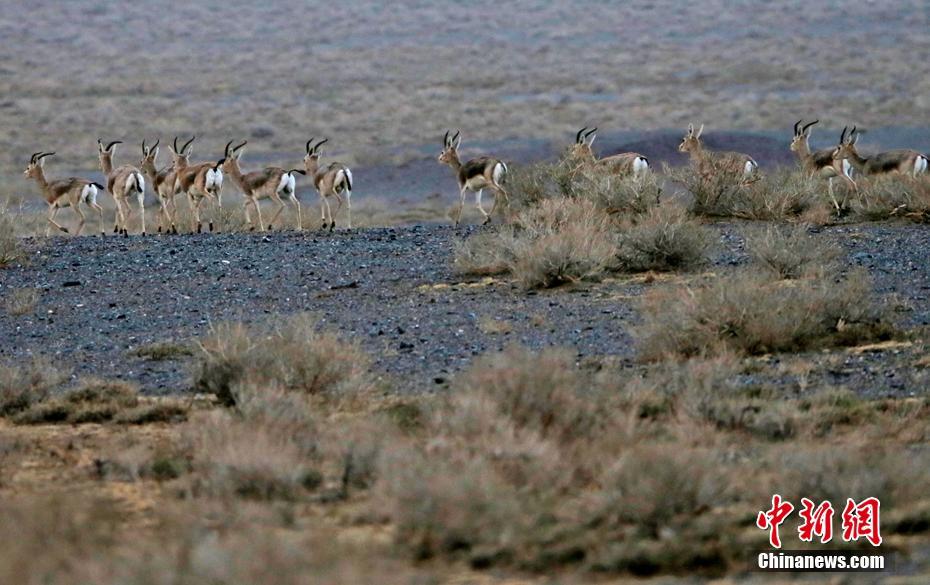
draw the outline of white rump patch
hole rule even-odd
[[[848,159],[842,159],[842,169],[843,173],[847,178],[852,179],[852,167],[851,163],[849,163]]]
[[[926,172],[928,167],[928,159],[922,156],[918,156],[915,161],[914,170],[914,174],[920,174]]]
[[[353,185],[354,187],[354,179],[350,169],[346,168],[345,170],[345,174],[347,177],[349,186],[347,187],[350,192],[351,192],[352,188]]]
[[[206,171],[205,182],[205,188],[209,191],[214,189],[218,190],[222,187],[223,179],[223,175],[222,170],[218,168],[214,169],[211,168]]]
[[[633,162],[633,172],[634,176],[640,176],[649,169],[648,161],[641,157],[636,157]]]
[[[751,175],[757,167],[757,163],[751,160],[747,160],[744,166],[744,175],[747,176]]]
[[[144,196],[145,188],[145,179],[141,174],[137,173],[135,174],[136,182],[140,196]]]
[[[494,183],[500,185],[507,171],[507,168],[505,164],[501,162],[497,162],[492,172],[492,176]]]
[[[282,192],[287,194],[294,193],[295,189],[296,182],[294,176],[288,172],[284,172],[281,177],[278,185],[276,191],[280,193]]]
[[[96,204],[96,200],[98,191],[96,187],[92,183],[84,186],[82,190],[81,197],[81,201],[86,205],[91,205]]]

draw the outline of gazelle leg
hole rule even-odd
[[[335,192],[334,195],[338,203],[337,208],[335,215],[339,214],[343,205],[343,198],[339,192]],[[334,216],[332,213],[330,216],[331,222],[330,227],[331,231],[335,225],[335,221]]]
[[[280,198],[276,193],[272,199],[278,206],[275,213],[270,221],[268,226],[269,230],[273,229],[272,225],[273,226],[279,217],[281,213],[285,207],[285,204]]]
[[[840,206],[837,200],[835,195],[833,182],[835,178],[831,177],[828,180],[828,192],[832,202],[834,205],[838,214],[840,213]]]
[[[326,198],[321,192],[320,196],[321,214],[321,219],[322,227],[325,228],[327,227],[326,215],[326,211],[327,205]]]
[[[454,223],[457,227],[461,220],[462,213],[465,205],[466,193],[467,189],[464,185],[460,190],[460,204],[455,222]]]
[[[475,194],[475,202],[477,208],[484,218],[483,224],[487,224],[490,220],[490,216],[484,209],[482,205],[482,199],[483,189],[478,189]]]
[[[352,219],[351,214],[352,210],[351,205],[351,194],[352,196],[351,190],[346,190],[347,217],[347,225],[348,229],[352,229]]]
[[[302,225],[301,206],[299,201],[295,193],[291,193],[289,197],[290,201],[292,201],[296,208],[297,216],[297,231],[302,231]]]
[[[105,235],[105,231],[104,226],[105,226],[103,214],[103,208],[94,200],[90,200],[90,206],[98,213],[99,224],[98,226],[101,232],[101,235]]]
[[[246,223],[249,225],[249,230],[254,232],[255,227],[250,215],[249,210],[251,203],[251,199],[245,197],[243,206]]]
[[[144,196],[144,192],[139,192],[137,195],[137,199],[140,209],[142,229],[141,234],[146,235],[145,209]]]
[[[85,225],[86,217],[83,211],[80,207],[80,203],[77,203],[73,206],[75,211],[79,217],[79,222],[77,230],[75,235],[80,236]]]
[[[122,208],[120,204],[120,200],[114,196],[114,202],[116,210],[115,212],[114,221],[113,233],[118,233],[122,216]]]
[[[188,196],[189,203],[192,213],[192,232],[199,233],[202,231],[202,223],[200,213],[200,206],[202,202],[202,198],[195,199],[192,194]]]

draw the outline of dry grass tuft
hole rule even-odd
[[[25,252],[17,236],[16,225],[8,208],[4,205],[0,205],[0,268],[4,268],[13,264],[21,260],[25,257]]]
[[[235,405],[242,399],[236,395],[236,388],[246,381],[257,384],[276,384],[311,395],[323,394],[336,395],[359,393],[371,389],[373,383],[368,371],[369,360],[357,344],[344,341],[334,334],[319,329],[316,319],[306,314],[296,314],[259,326],[247,326],[241,323],[227,323],[216,326],[209,335],[200,342],[197,370],[194,377],[194,386],[197,391],[215,394],[226,405]]]
[[[684,288],[657,290],[643,298],[645,322],[639,330],[642,358],[649,361],[671,356],[687,357],[734,351],[745,354],[805,350],[813,348],[852,344],[887,338],[893,331],[884,312],[873,300],[870,280],[866,273],[857,271],[842,279],[827,273],[814,277],[790,281],[773,281],[767,276],[745,271],[716,279],[696,289]]]
[[[194,355],[194,350],[189,344],[167,341],[165,342],[157,342],[139,347],[131,353],[135,356],[152,361],[171,361],[189,357]]]
[[[905,175],[886,175],[888,176],[862,177],[857,180],[858,190],[850,196],[849,207],[854,217],[870,221],[900,218],[920,223],[930,223],[930,186],[924,176],[916,178]]]
[[[0,364],[0,416],[8,416],[15,415],[47,399],[53,389],[66,380],[66,374],[44,361],[37,359],[27,366],[4,365]]]
[[[641,216],[626,222],[621,228],[617,253],[620,269],[629,272],[689,270],[705,264],[715,239],[714,233],[688,217],[684,209],[671,205],[663,205],[652,209]]]
[[[7,311],[10,315],[19,316],[33,313],[38,302],[40,294],[38,289],[32,288],[18,288],[10,291],[5,301]]]
[[[773,278],[782,279],[795,279],[815,276],[822,271],[833,271],[836,262],[841,254],[841,250],[835,245],[823,241],[808,233],[807,229],[803,227],[786,228],[770,227],[762,231],[758,231],[747,237],[747,247],[754,264],[770,273]]]
[[[129,383],[120,381],[89,379],[83,381],[78,387],[61,395],[36,402],[18,414],[12,420],[18,424],[68,423],[73,424],[107,422],[139,406],[139,399],[136,387]]]
[[[699,216],[724,218],[731,217],[754,220],[786,220],[813,214],[815,210],[826,209],[831,205],[827,196],[825,183],[798,171],[782,170],[753,179],[747,183],[740,173],[720,168],[710,177],[701,176],[692,166],[674,170],[666,167],[666,172],[671,179],[682,185],[692,194],[691,213]]]

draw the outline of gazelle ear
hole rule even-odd
[[[702,134],[704,128],[704,124],[702,124],[698,130],[696,136],[695,134],[695,138],[700,138]]]
[[[452,144],[453,148],[458,149],[459,146],[461,142],[461,136],[457,134]]]
[[[853,137],[851,141],[851,143],[854,147],[857,144],[861,135],[861,134],[857,132]]]
[[[153,159],[157,159],[159,151],[160,146],[156,146],[150,151],[150,155],[151,154]]]
[[[588,135],[585,142],[589,147],[592,146],[597,136],[596,131],[594,131]]]
[[[693,124],[689,123],[687,132],[688,136],[693,136],[694,132],[694,128]]]

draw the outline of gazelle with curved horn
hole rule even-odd
[[[857,149],[857,144],[861,134],[856,131],[858,127],[854,126],[847,136],[847,128],[843,129],[839,143],[833,151],[834,160],[848,159],[853,166],[864,175],[878,175],[894,173],[907,174],[915,177],[928,171],[928,156],[912,149],[898,149],[881,152],[869,157],[862,156]]]
[[[809,145],[809,141],[813,126],[819,123],[819,119],[802,126],[803,118],[794,124],[794,135],[789,147],[798,157],[802,171],[808,175],[827,179],[829,195],[836,209],[840,211],[842,207],[836,198],[834,193],[833,182],[835,178],[841,178],[854,190],[856,186],[851,176],[851,165],[847,159],[833,160],[833,148],[822,149],[812,152]]]
[[[456,132],[452,137],[448,130],[444,136],[443,149],[438,158],[439,162],[450,166],[455,173],[460,191],[460,206],[453,224],[459,225],[464,206],[467,191],[475,192],[475,205],[484,217],[483,225],[489,223],[494,212],[501,200],[508,201],[508,196],[502,184],[508,171],[507,165],[499,159],[484,156],[469,160],[463,164],[459,158],[458,149],[461,142],[460,132]],[[482,191],[487,188],[495,192],[495,199],[490,213],[485,211],[482,205]]]
[[[226,154],[222,167],[223,171],[229,175],[242,192],[244,197],[244,208],[246,220],[254,231],[255,227],[248,210],[250,205],[254,208],[258,219],[259,231],[265,231],[259,203],[261,199],[269,199],[277,203],[277,209],[268,224],[268,230],[272,229],[285,206],[282,196],[293,203],[297,212],[297,231],[302,230],[302,220],[300,203],[296,196],[296,181],[295,174],[306,174],[304,170],[296,169],[286,170],[279,167],[265,167],[264,169],[243,174],[239,164],[247,140],[231,150],[232,140],[226,145]]]
[[[201,217],[200,208],[205,200],[211,200],[215,212],[217,207],[221,205],[221,191],[223,183],[223,176],[222,165],[226,157],[215,162],[207,162],[191,165],[187,162],[177,170],[175,183],[177,193],[186,193],[192,215],[192,230],[198,233],[202,232],[203,224]],[[179,151],[185,158],[189,157],[190,151],[184,152],[188,145],[193,142],[193,138]],[[212,218],[208,225],[211,232],[214,228],[214,223]]]
[[[114,140],[105,146],[98,138],[98,155],[102,171],[107,179],[107,189],[113,196],[117,209],[114,231],[128,236],[128,224],[132,211],[128,201],[130,196],[135,195],[140,209],[142,225],[142,236],[146,233],[144,198],[145,188],[145,180],[139,169],[134,166],[127,164],[114,168],[113,161],[115,146],[123,142]]]
[[[172,208],[176,208],[174,201],[176,190],[175,180],[178,157],[176,155],[174,164],[168,165],[159,171],[156,166],[157,158],[159,151],[159,139],[151,147],[147,147],[144,139],[142,145],[142,158],[140,162],[140,168],[149,179],[159,202],[158,223],[157,232],[177,233],[177,229]],[[177,138],[175,136],[173,154],[177,152]]]
[[[648,159],[639,153],[631,152],[620,153],[599,159],[595,156],[592,146],[597,136],[597,127],[591,130],[586,127],[578,131],[575,141],[570,150],[570,158],[580,161],[584,165],[605,170],[616,176],[632,176],[637,179],[641,178],[649,169]]]
[[[81,205],[89,207],[98,213],[100,230],[103,235],[103,209],[97,202],[98,190],[104,190],[103,185],[81,178],[73,177],[49,181],[46,177],[44,171],[44,159],[55,154],[54,152],[39,152],[33,154],[23,174],[28,178],[35,179],[49,207],[48,222],[46,236],[50,234],[51,225],[63,232],[68,233],[68,229],[55,222],[55,217],[60,209],[64,207],[71,207],[81,219],[75,235],[80,235],[85,223],[85,215]]]
[[[339,162],[334,162],[325,167],[320,166],[320,147],[327,142],[325,138],[313,146],[313,137],[305,145],[306,152],[304,162],[306,173],[312,180],[313,184],[321,199],[322,228],[332,231],[336,225],[329,201],[329,197],[335,197],[338,203],[336,214],[341,209],[343,202],[342,195],[345,195],[347,210],[347,228],[352,229],[351,208],[351,199],[353,187],[353,175],[348,166]],[[327,224],[327,215],[330,220]]]
[[[758,165],[752,157],[744,153],[721,151],[710,151],[705,148],[701,137],[704,127],[703,123],[696,132],[693,124],[689,124],[687,132],[678,148],[680,152],[689,154],[691,162],[701,176],[705,178],[710,178],[719,170],[740,175],[748,181],[758,170]]]

